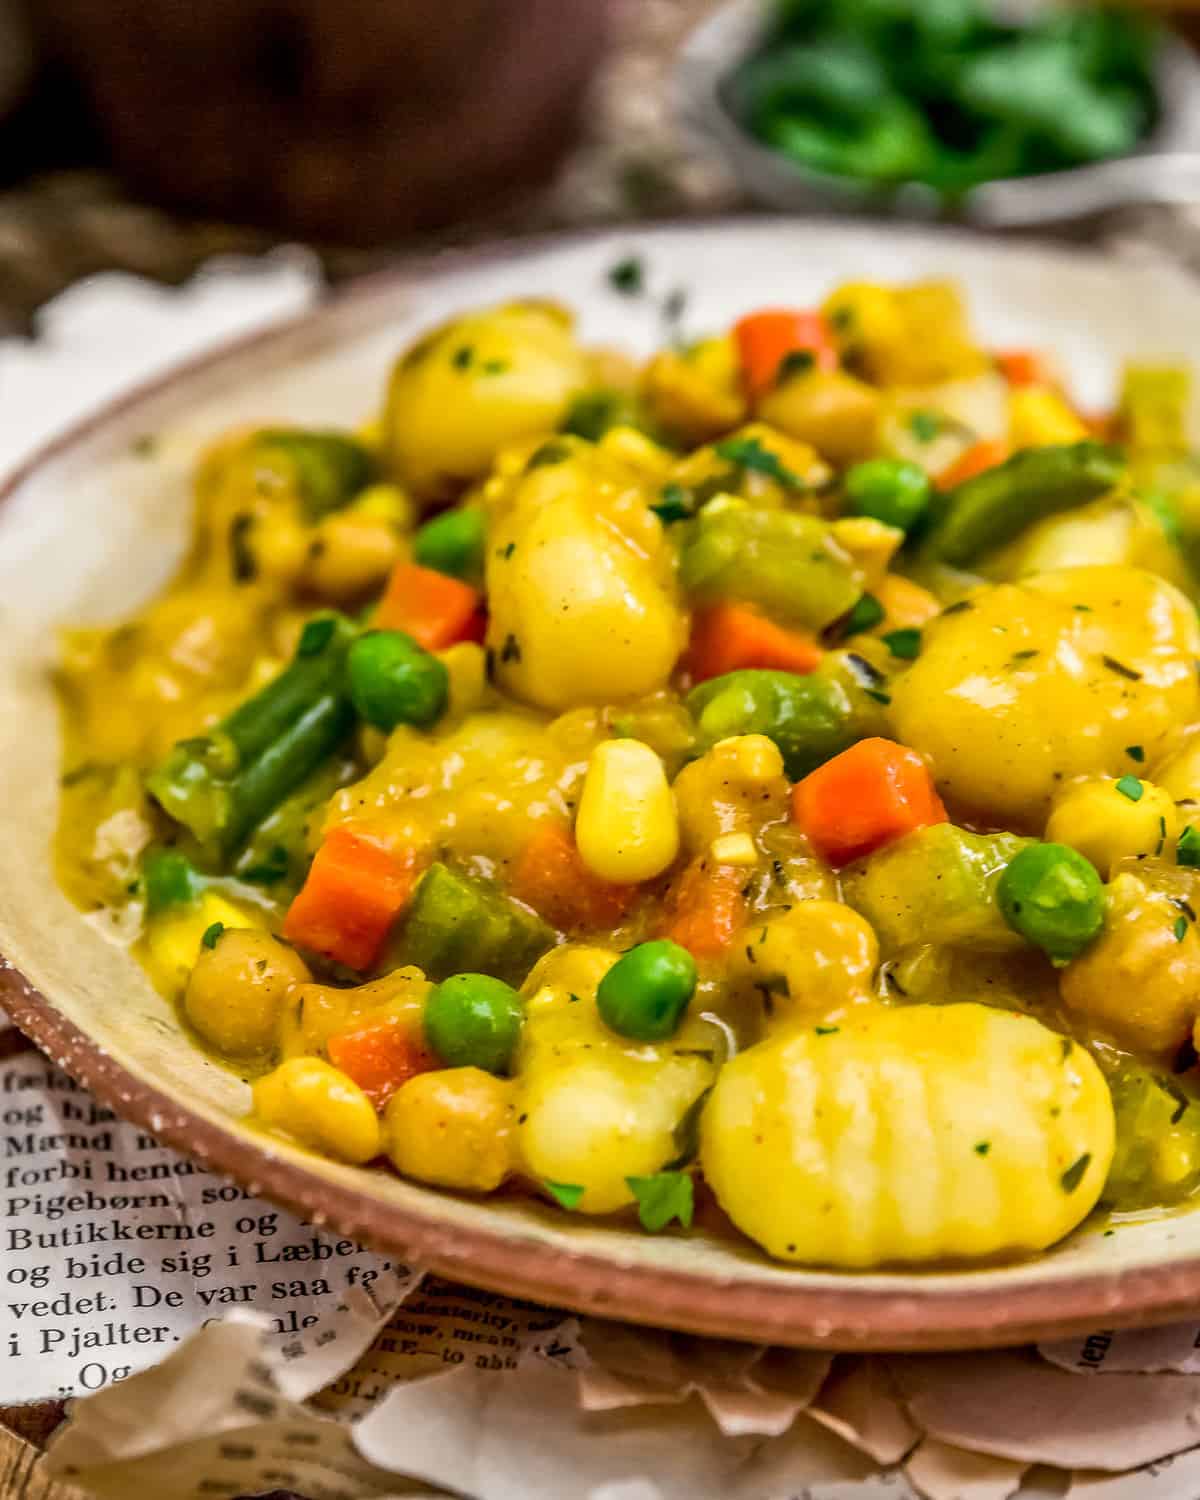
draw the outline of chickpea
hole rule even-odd
[[[361,1165],[380,1153],[382,1131],[373,1105],[357,1084],[330,1063],[315,1057],[298,1057],[287,1060],[253,1085],[254,1116],[261,1124],[335,1159]]]
[[[765,735],[753,734],[725,738],[683,769],[673,783],[683,844],[688,853],[701,853],[722,835],[757,832],[765,823],[787,817],[788,786],[779,749]]]
[[[1070,786],[1057,799],[1046,827],[1046,839],[1070,846],[1089,859],[1103,877],[1111,876],[1114,866],[1123,858],[1140,858],[1159,855],[1172,847],[1180,829],[1176,805],[1166,791],[1150,782],[1131,776],[1116,780],[1090,780]]]
[[[1109,886],[1106,925],[1097,939],[1060,973],[1060,992],[1064,1005],[1097,1032],[1130,1051],[1168,1054],[1190,1035],[1200,1007],[1200,936],[1178,902],[1166,890],[1155,890],[1140,876],[1121,872]]]
[[[407,1081],[391,1098],[384,1113],[384,1148],[399,1172],[416,1180],[467,1191],[488,1192],[498,1187],[513,1169],[512,1131],[513,1121],[513,1084],[474,1067],[461,1067],[421,1073]]]
[[[275,1045],[279,1021],[290,992],[312,978],[303,960],[289,947],[259,929],[225,929],[211,947],[202,946],[187,983],[183,1001],[184,1014],[200,1036],[220,1053],[232,1058],[251,1059],[269,1053]]]
[[[744,984],[757,989],[770,999],[769,1018],[771,1026],[803,1024],[841,1012],[846,1006],[871,998],[871,985],[878,962],[878,943],[873,929],[863,917],[841,902],[817,900],[797,903],[788,912],[746,929],[744,946],[735,951],[731,973]]]

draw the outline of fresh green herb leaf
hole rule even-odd
[[[1188,930],[1188,919],[1181,915],[1175,922],[1173,926],[1173,933],[1174,937],[1177,942],[1182,942]]]
[[[838,1033],[841,1027],[835,1026],[826,1026],[818,1025],[814,1027],[814,1031],[817,1036],[824,1036]]]
[[[1178,840],[1176,848],[1176,863],[1181,866],[1193,868],[1200,867],[1200,832],[1193,825],[1188,825],[1181,834]]]
[[[1161,855],[1165,845],[1167,833],[1165,817],[1160,815],[1158,820],[1159,836],[1154,853],[1156,858]]]
[[[782,358],[777,369],[775,380],[776,385],[782,384],[794,376],[807,373],[814,367],[815,357],[812,351],[807,349],[792,350]]]
[[[258,575],[257,559],[249,544],[249,535],[255,524],[255,516],[246,512],[239,512],[231,519],[228,535],[233,577],[236,583],[252,582]]]
[[[1077,603],[1073,605],[1073,609],[1078,612],[1094,612],[1092,607],[1082,603]]]
[[[943,419],[939,413],[926,410],[913,411],[909,419],[909,430],[918,442],[925,444],[932,442],[943,430]]]
[[[1131,774],[1126,774],[1116,781],[1115,790],[1132,802],[1140,801],[1144,793],[1144,786],[1141,780]]]
[[[1040,654],[1037,648],[1032,648],[1015,652],[1010,659],[1013,664],[1029,660]]]
[[[1132,745],[1125,747],[1125,754],[1136,763],[1144,763],[1145,757],[1144,748],[1140,745]]]
[[[892,656],[904,660],[915,660],[919,654],[922,640],[922,632],[919,628],[912,627],[898,629],[883,635],[882,639]]]
[[[662,487],[660,502],[650,507],[664,525],[689,518],[694,512],[693,498],[688,490],[676,483],[670,483]]]
[[[203,947],[210,950],[214,948],[225,930],[224,924],[218,921],[211,924],[204,932],[201,939],[201,943]]]
[[[515,662],[520,662],[522,654],[518,638],[510,632],[505,638],[499,657],[500,663]]]
[[[973,608],[972,602],[967,599],[963,599],[945,607],[941,612],[943,617],[968,611]]]
[[[1060,1182],[1064,1192],[1071,1193],[1076,1190],[1086,1172],[1091,1160],[1091,1153],[1084,1153],[1061,1174]]]
[[[335,621],[331,616],[308,621],[302,629],[296,652],[297,657],[305,658],[319,655],[325,648],[335,633]]]
[[[541,445],[528,460],[526,464],[527,472],[540,467],[555,465],[565,460],[570,454],[570,448],[567,443],[552,439]]]
[[[580,1185],[559,1183],[548,1180],[544,1180],[542,1185],[561,1206],[569,1211],[577,1208],[585,1192],[584,1186]]]
[[[629,256],[614,264],[608,272],[608,279],[611,286],[620,293],[627,296],[638,296],[644,290],[645,280],[645,272],[643,260],[637,256]]]
[[[841,633],[843,637],[861,633],[872,628],[883,620],[886,612],[875,596],[869,593],[864,593],[845,617]]]
[[[506,372],[510,367],[509,362],[501,359],[491,359],[484,362],[481,367],[481,370],[484,375],[496,375]]]
[[[474,349],[467,344],[456,349],[451,358],[452,365],[458,369],[466,369],[470,367],[474,356]]]
[[[800,491],[807,489],[805,482],[784,465],[778,456],[764,447],[757,437],[728,439],[716,445],[714,450],[717,456],[746,470],[760,473],[789,489]]]
[[[685,1172],[662,1171],[652,1176],[626,1178],[626,1184],[637,1200],[639,1221],[643,1228],[652,1233],[660,1231],[676,1220],[685,1228],[691,1227],[694,1210],[694,1187],[692,1177]]]
[[[973,1147],[975,1154],[982,1156],[986,1156],[990,1149],[990,1141],[979,1141]]]
[[[892,701],[891,697],[888,693],[873,689],[864,689],[866,696],[878,703],[885,706],[890,705]]]

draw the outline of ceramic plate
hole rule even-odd
[[[394,355],[426,326],[473,305],[529,295],[558,297],[579,310],[583,336],[647,353],[663,337],[662,305],[672,292],[686,292],[681,327],[689,334],[721,326],[756,304],[810,302],[839,280],[951,276],[963,283],[982,337],[994,344],[1055,346],[1086,405],[1108,399],[1122,358],[1200,350],[1200,290],[1158,267],[1126,267],[1076,251],[1005,247],[945,232],[812,221],[760,220],[602,233],[436,259],[363,284],[295,322],[219,351],[122,400],[54,443],[0,488],[0,952],[0,1001],[35,1041],[108,1105],[192,1157],[314,1220],[422,1262],[454,1278],[552,1304],[710,1334],[831,1348],[940,1349],[1010,1343],[1097,1326],[1163,1321],[1200,1301],[1200,1211],[1119,1226],[1111,1236],[1087,1226],[1040,1260],[981,1269],[849,1275],[774,1266],[752,1247],[695,1234],[652,1237],[575,1218],[527,1201],[472,1201],[316,1158],[244,1128],[248,1088],[195,1052],[132,958],[67,902],[54,885],[49,852],[57,801],[58,727],[50,674],[57,626],[124,615],[161,587],[178,561],[189,529],[189,474],[200,447],[233,423],[355,423],[373,408]],[[648,293],[631,298],[612,290],[606,272],[631,253],[645,259]],[[153,458],[137,455],[145,434],[157,435]]]

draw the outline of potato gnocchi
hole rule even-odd
[[[1200,934],[1200,468],[1186,446],[1187,377],[1171,367],[1131,366],[1114,411],[1081,412],[1046,351],[989,349],[974,338],[955,287],[851,284],[811,308],[766,308],[643,364],[580,343],[567,310],[536,300],[465,313],[400,352],[380,409],[355,432],[269,426],[230,433],[199,466],[192,548],[168,591],[127,621],[65,635],[59,671],[66,742],[56,860],[64,890],[86,910],[110,909],[195,1043],[251,1083],[255,1125],[329,1157],[464,1194],[522,1191],[557,1212],[672,1232],[740,1233],[779,1261],[853,1269],[992,1261],[1046,1250],[1099,1210],[1170,1208],[1200,1188]]]

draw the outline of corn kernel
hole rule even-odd
[[[576,841],[583,864],[602,879],[623,883],[639,882],[657,876],[671,864],[679,849],[679,822],[673,796],[661,761],[647,745],[630,738],[603,742],[593,750],[585,778],[576,821]]]
[[[353,1080],[326,1061],[312,1057],[291,1058],[260,1079],[253,1086],[254,1116],[262,1125],[285,1134],[322,1153],[347,1162],[364,1163],[380,1153],[381,1133],[378,1117],[368,1098]]]
[[[716,863],[746,867],[751,867],[757,863],[758,853],[752,837],[746,833],[733,833],[719,837],[712,842],[709,849],[710,856]]]

